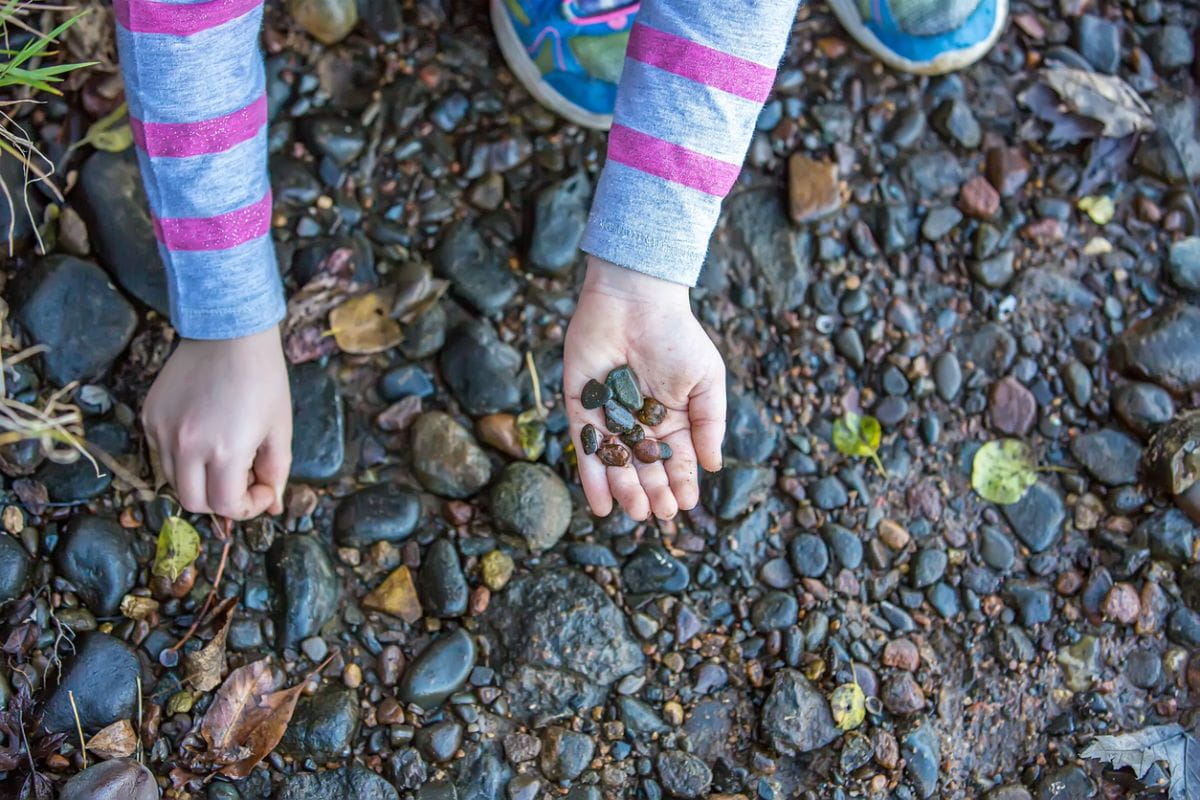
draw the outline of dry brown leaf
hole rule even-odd
[[[359,285],[354,281],[354,257],[351,248],[337,248],[329,254],[319,267],[317,274],[289,298],[282,332],[285,353],[291,363],[300,364],[336,352],[335,341],[326,335],[325,319],[330,311],[359,289]]]
[[[130,720],[119,720],[100,730],[86,744],[86,749],[102,759],[127,758],[134,753],[137,743],[136,733]]]
[[[364,598],[362,602],[364,607],[398,617],[411,624],[420,619],[422,615],[422,609],[409,566],[402,565],[395,570]]]
[[[236,598],[227,598],[213,611],[212,618],[217,625],[215,635],[201,650],[186,654],[183,659],[188,683],[196,690],[202,692],[210,691],[219,685],[226,665],[226,655],[225,648],[228,632],[232,622],[237,603]]]
[[[332,310],[329,315],[329,324],[338,347],[344,352],[355,354],[368,354],[381,352],[397,345],[403,340],[403,334],[399,323],[389,316],[394,299],[394,290],[380,289],[352,297]]]
[[[136,595],[126,594],[120,604],[120,610],[123,615],[132,620],[149,620],[157,615],[159,608],[159,602],[151,598]]]
[[[1155,127],[1149,107],[1136,91],[1120,78],[1072,68],[1059,67],[1044,69],[1040,72],[1041,79],[1056,92],[1070,111],[1100,122],[1103,126],[1103,136],[1118,138],[1135,132],[1151,130]]]

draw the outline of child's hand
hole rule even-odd
[[[273,515],[283,512],[282,495],[289,472],[291,459],[292,413],[288,377],[277,328],[238,339],[218,341],[184,340],[166,363],[148,394],[141,417],[151,445],[156,450],[165,476],[175,488],[180,502],[190,513],[213,513],[235,519],[248,519],[269,510]]]
[[[572,436],[578,455],[580,479],[594,515],[608,516],[614,497],[631,517],[641,520],[653,513],[664,520],[695,506],[699,498],[697,463],[711,472],[721,468],[721,444],[725,433],[726,392],[723,362],[716,348],[691,312],[687,287],[641,274],[591,257],[577,309],[566,334],[564,361],[564,386]],[[641,379],[642,390],[669,408],[667,418],[646,435],[667,441],[674,456],[665,462],[644,465],[633,458],[627,467],[606,467],[597,457],[582,454],[580,431],[588,421],[604,432],[602,410],[585,411],[580,402],[580,392],[589,379],[603,380],[613,367],[629,364]]]

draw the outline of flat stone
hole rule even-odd
[[[451,695],[463,687],[475,663],[476,647],[473,638],[461,628],[438,637],[416,656],[405,672],[397,691],[398,696],[404,703],[413,703],[428,711],[435,709]]]
[[[292,367],[289,376],[293,409],[293,427],[291,480],[322,482],[332,479],[341,471],[345,456],[343,403],[337,384],[327,371],[314,362]]]
[[[1037,416],[1037,403],[1032,392],[1016,379],[1009,375],[994,383],[989,392],[989,421],[992,427],[1001,433],[1012,436],[1025,436],[1032,428]]]
[[[319,633],[322,627],[333,618],[337,610],[340,597],[340,582],[324,546],[316,537],[306,534],[292,534],[278,539],[272,547],[267,562],[268,572],[276,592],[276,616],[275,625],[277,646],[281,648],[295,648],[304,640]]]
[[[115,759],[97,763],[73,775],[61,788],[58,800],[101,800],[108,797],[124,800],[160,800],[160,790],[151,771],[133,759]]]
[[[1118,25],[1106,19],[1090,14],[1084,14],[1076,19],[1073,41],[1076,50],[1098,71],[1109,74],[1114,74],[1119,66],[1121,58],[1121,30]]]
[[[690,753],[680,750],[667,750],[660,753],[657,760],[657,768],[660,779],[669,796],[690,800],[706,797],[713,779],[712,772],[702,759]]]
[[[1117,336],[1110,349],[1110,357],[1115,368],[1130,377],[1156,383],[1174,393],[1180,394],[1200,389],[1200,307],[1177,303],[1142,319]]]
[[[559,274],[575,263],[579,255],[579,245],[586,225],[592,192],[591,184],[585,172],[578,172],[543,189],[538,195],[528,263],[535,273],[552,276]]]
[[[557,782],[572,781],[578,777],[588,765],[593,756],[595,743],[589,735],[558,726],[552,726],[543,731],[540,761],[543,774],[551,780]]]
[[[1033,554],[1045,551],[1059,539],[1066,514],[1062,498],[1058,491],[1041,480],[1031,486],[1018,502],[1001,506],[1001,511],[1018,538]]]
[[[84,513],[72,519],[54,553],[54,560],[59,575],[72,583],[80,598],[95,615],[110,616],[117,614],[122,598],[135,586],[138,570],[131,535],[114,520],[94,516]]]
[[[839,732],[833,721],[826,697],[799,672],[792,669],[783,669],[776,673],[770,692],[763,706],[760,721],[760,733],[765,742],[774,750],[786,756],[809,752],[824,747],[837,738]]]
[[[7,534],[0,534],[0,605],[16,599],[24,592],[28,582],[32,561],[26,550],[16,538]]]
[[[507,465],[491,492],[492,517],[506,531],[523,537],[531,550],[540,551],[550,549],[560,540],[570,524],[572,509],[570,493],[562,479],[546,465],[518,462]]]
[[[407,539],[416,527],[421,511],[420,499],[414,491],[390,482],[386,482],[359,491],[342,500],[339,504],[334,519],[334,531],[339,544],[351,547],[365,547],[380,541],[397,542]]]
[[[948,98],[938,105],[930,116],[930,122],[936,130],[948,139],[965,149],[972,150],[978,147],[982,139],[982,129],[966,101],[956,98]]]
[[[311,696],[300,699],[280,745],[281,750],[299,758],[312,758],[320,763],[345,759],[350,755],[359,726],[360,718],[358,699],[355,691],[330,684]]]
[[[131,719],[136,712],[137,678],[140,674],[140,664],[134,651],[124,642],[107,634],[93,631],[81,634],[75,641],[75,652],[64,657],[61,674],[48,681],[49,692],[45,700],[42,727],[50,733],[76,731],[76,709],[79,723],[88,735],[122,719]],[[70,695],[75,698],[75,710],[71,706]]]
[[[1000,203],[1000,194],[983,175],[976,175],[962,185],[959,196],[959,208],[968,216],[980,219],[989,219],[995,216],[999,209]]]
[[[993,147],[988,150],[986,156],[986,176],[1002,197],[1010,197],[1016,195],[1025,184],[1032,170],[1031,164],[1019,147]]]
[[[447,230],[432,257],[432,262],[440,277],[450,280],[454,294],[486,315],[498,314],[514,296],[520,284],[508,268],[505,251],[488,244],[472,222],[464,220],[454,224]]]
[[[411,430],[411,453],[414,473],[425,488],[436,494],[452,498],[466,498],[478,492],[491,479],[492,465],[486,454],[475,441],[472,435],[445,412],[431,411],[421,415],[413,424]]]
[[[274,795],[275,800],[330,800],[334,798],[353,798],[357,800],[398,800],[397,790],[381,776],[360,765],[340,766],[335,770],[319,772],[299,772],[284,778]]]
[[[1108,486],[1136,483],[1142,452],[1141,446],[1128,435],[1113,429],[1104,429],[1078,436],[1071,443],[1071,452],[1075,459],[1080,462],[1095,479]]]
[[[439,357],[439,365],[442,376],[465,413],[475,416],[500,412],[516,412],[521,410],[521,392],[517,382],[517,376],[524,362],[521,354],[512,347],[500,341],[493,327],[484,320],[473,320],[456,326],[450,333]]]
[[[823,218],[837,212],[841,206],[838,170],[836,162],[816,161],[797,151],[787,159],[789,213],[793,222],[801,224]]]

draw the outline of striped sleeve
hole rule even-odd
[[[695,285],[723,199],[737,180],[759,113],[770,92],[798,4],[797,0],[725,0],[719,3],[700,3],[693,0],[643,0],[631,34],[618,92],[606,158],[581,249],[607,261],[674,282]]]
[[[264,68],[259,43],[263,0],[114,0],[120,59],[125,82],[131,126],[160,249],[166,266],[173,324],[182,336],[199,339],[232,339],[266,329],[284,317],[284,298],[270,234],[271,195],[267,169],[267,112]]]

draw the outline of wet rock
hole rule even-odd
[[[948,98],[936,107],[930,116],[930,122],[937,131],[951,141],[966,149],[976,149],[982,140],[982,130],[969,106],[964,100],[956,98]]]
[[[1140,523],[1134,534],[1135,541],[1149,547],[1151,555],[1155,558],[1181,565],[1191,562],[1197,528],[1184,513],[1177,509],[1168,509],[1154,513]]]
[[[516,376],[523,363],[522,357],[515,349],[499,340],[492,326],[480,319],[459,325],[451,331],[438,360],[442,376],[465,412],[472,416],[508,411],[515,412],[520,410],[521,395]]]
[[[388,482],[361,490],[340,501],[334,520],[334,529],[338,543],[343,546],[356,547],[365,547],[380,541],[399,542],[409,537],[415,528],[421,512],[420,498],[413,491]]]
[[[946,205],[931,209],[922,222],[921,229],[921,235],[928,241],[938,241],[951,232],[963,220],[963,214],[957,207]]]
[[[1162,677],[1162,661],[1158,653],[1148,648],[1140,648],[1130,653],[1125,662],[1124,669],[1125,676],[1135,687],[1146,689],[1152,689],[1158,684]]]
[[[330,114],[309,115],[304,118],[302,128],[305,137],[310,146],[318,153],[326,157],[339,167],[346,167],[356,160],[366,146],[366,134],[365,129],[351,120]],[[353,9],[353,4],[345,0],[289,0],[289,4],[306,6],[347,4]]]
[[[927,720],[903,738],[901,752],[905,760],[905,771],[919,798],[930,798],[936,793],[938,785],[940,757],[940,745],[938,733],[935,726]]]
[[[1122,422],[1132,430],[1142,436],[1148,436],[1174,416],[1175,406],[1169,392],[1153,384],[1138,382],[1121,384],[1113,392],[1112,399],[1113,409]]]
[[[989,393],[989,419],[991,426],[1001,433],[1012,436],[1024,436],[1031,430],[1037,416],[1037,403],[1031,391],[1013,377],[1008,376],[993,384]]]
[[[351,0],[288,0],[287,7],[292,18],[317,40],[327,45],[335,44],[349,34],[358,22],[357,4]]]
[[[494,645],[493,665],[500,673],[512,701],[513,714],[524,721],[543,713],[563,711],[573,696],[588,706],[600,704],[612,683],[642,667],[645,659],[619,608],[595,582],[574,568],[542,569],[513,579],[502,593],[495,596],[482,621]]]
[[[1009,368],[1016,357],[1017,349],[1015,339],[1002,325],[989,321],[981,326],[972,333],[959,338],[956,347],[958,356],[970,362],[975,366],[993,375],[1003,375]]]
[[[1193,648],[1200,647],[1200,613],[1180,605],[1170,615],[1167,621],[1167,635],[1170,640],[1186,647]]]
[[[892,713],[902,715],[916,713],[925,707],[925,696],[923,691],[912,675],[907,672],[902,672],[891,677],[883,683],[880,697],[885,708]]]
[[[605,384],[590,378],[581,391],[580,398],[581,404],[585,409],[592,410],[600,408],[608,403],[613,397],[612,389]]]
[[[1167,24],[1152,32],[1146,40],[1146,47],[1156,68],[1162,72],[1169,72],[1192,64],[1195,56],[1192,34],[1185,27],[1174,24]]]
[[[586,224],[592,191],[591,185],[586,173],[579,172],[546,188],[538,195],[531,247],[529,253],[529,263],[534,272],[545,275],[557,275],[575,263],[579,253],[579,245]]]
[[[847,505],[849,501],[849,495],[843,482],[835,476],[827,476],[820,479],[810,488],[809,494],[815,507],[824,510],[833,510]]]
[[[1084,800],[1095,796],[1095,789],[1091,780],[1083,769],[1076,765],[1068,765],[1047,771],[1037,783],[1036,792],[1036,800]]]
[[[137,315],[127,300],[110,285],[108,276],[96,265],[71,256],[51,256],[40,260],[34,267],[19,273],[12,295],[15,316],[34,341],[49,348],[41,356],[44,375],[56,385],[101,377],[130,341],[137,323]]]
[[[0,229],[10,235],[16,252],[23,250],[33,239],[34,221],[40,222],[43,218],[43,205],[41,197],[35,186],[27,186],[26,170],[20,161],[12,157],[0,159],[0,193],[5,199],[0,205]]]
[[[12,536],[0,533],[0,605],[16,599],[24,592],[30,574],[31,560],[25,548]]]
[[[398,347],[402,355],[409,360],[419,360],[431,357],[439,352],[443,346],[446,338],[447,314],[441,303],[437,303],[428,309],[404,328],[404,338]]]
[[[1082,464],[1092,476],[1105,485],[1114,486],[1136,482],[1138,464],[1141,460],[1142,448],[1137,442],[1127,435],[1111,428],[1077,436],[1071,443],[1071,453]]]
[[[824,541],[817,535],[806,533],[797,536],[790,542],[788,550],[792,566],[800,574],[807,577],[818,578],[825,574],[829,564],[829,556],[828,549]]]
[[[775,590],[768,592],[756,601],[751,610],[751,621],[757,631],[767,633],[773,630],[781,630],[795,624],[797,620],[799,607],[795,595],[784,591]]]
[[[981,556],[987,565],[1004,573],[1011,568],[1015,558],[1015,549],[1006,534],[996,526],[984,526],[981,533],[980,546]]]
[[[976,175],[961,186],[958,204],[960,209],[968,216],[980,219],[989,219],[995,216],[999,209],[1000,201],[999,194],[983,175]]]
[[[300,759],[311,758],[320,763],[345,759],[351,754],[360,719],[358,700],[355,691],[330,684],[311,696],[302,698],[297,705],[291,721],[280,744],[282,750]]]
[[[1031,627],[1050,621],[1053,607],[1053,599],[1050,589],[1037,581],[1011,580],[1006,585],[1006,589],[1013,599],[1022,625],[1026,627]]]
[[[1073,360],[1066,365],[1063,371],[1063,379],[1069,395],[1074,403],[1081,408],[1086,408],[1091,400],[1094,385],[1091,374],[1085,365],[1078,360]]]
[[[386,402],[394,402],[410,396],[428,397],[434,394],[435,387],[428,373],[420,367],[413,365],[404,365],[387,371],[379,380],[379,393]]]
[[[446,618],[460,616],[467,612],[470,589],[463,571],[457,550],[451,540],[440,538],[434,541],[427,551],[422,562],[418,580],[418,585],[422,606],[429,615]]]
[[[1076,19],[1073,42],[1076,50],[1099,72],[1114,74],[1120,64],[1121,50],[1121,29],[1114,23],[1095,15],[1085,14]]]
[[[115,521],[86,514],[82,514],[71,520],[63,537],[54,552],[54,560],[59,575],[72,583],[82,600],[95,615],[106,616],[116,615],[122,599],[135,585],[138,569],[130,534]]]
[[[847,569],[854,570],[858,568],[863,559],[863,549],[862,542],[854,532],[843,526],[832,523],[828,523],[821,527],[820,533],[832,553],[837,564]]]
[[[301,772],[285,777],[274,795],[275,800],[328,800],[332,798],[353,798],[357,800],[398,800],[397,791],[384,778],[360,765],[351,765],[324,772]]]
[[[88,735],[118,720],[134,718],[137,698],[137,678],[140,673],[139,661],[133,650],[122,641],[107,634],[93,631],[82,634],[75,641],[75,653],[64,657],[62,671],[48,682],[49,690],[45,703],[42,724],[47,732],[67,732],[76,730],[76,717],[69,696],[74,695],[79,723]]]
[[[76,461],[66,464],[47,461],[37,471],[36,478],[44,484],[51,501],[66,503],[85,501],[99,496],[109,489],[112,483],[112,472],[102,466],[98,469],[90,460],[80,457]],[[86,441],[98,446],[111,455],[120,456],[129,452],[129,432],[118,423],[105,421],[90,425],[86,432]]]
[[[579,776],[591,761],[595,745],[594,740],[585,734],[553,725],[543,732],[540,762],[543,774],[552,781],[572,781]]]
[[[689,575],[687,566],[667,553],[663,548],[653,545],[641,547],[626,563],[622,571],[622,581],[626,591],[635,594],[664,592],[675,593],[683,591],[689,583]]]
[[[934,362],[934,375],[935,387],[938,394],[944,401],[951,402],[957,397],[962,385],[962,377],[961,368],[957,356],[951,352],[945,352],[938,355]]]
[[[1177,287],[1186,291],[1195,292],[1200,291],[1200,236],[1191,236],[1172,243],[1169,253],[1167,264],[1167,274],[1171,280]]]
[[[761,737],[773,750],[786,755],[809,752],[826,746],[838,736],[839,732],[833,721],[827,700],[821,692],[810,684],[803,674],[793,669],[784,669],[776,673],[770,692],[763,706],[760,722]]]
[[[1064,682],[1069,689],[1076,692],[1087,691],[1099,676],[1101,667],[1100,660],[1100,642],[1095,636],[1085,635],[1073,644],[1059,649],[1056,660],[1063,670]]]
[[[980,260],[974,260],[970,262],[969,267],[972,277],[983,286],[993,289],[1000,289],[1008,285],[1015,273],[1014,263],[1015,253],[1011,250],[1004,250],[991,257]]]
[[[433,763],[442,763],[451,760],[462,743],[464,730],[462,725],[453,720],[447,719],[425,726],[418,730],[415,739],[415,743],[419,750]]]
[[[724,450],[731,458],[749,463],[762,463],[767,462],[774,451],[779,438],[779,429],[772,420],[767,410],[756,396],[746,392],[730,391],[727,402],[728,416]]]
[[[1007,784],[991,790],[984,795],[985,800],[1032,800],[1032,797],[1027,789],[1023,786],[1019,784]]]
[[[416,704],[427,711],[437,708],[446,699],[464,686],[475,664],[476,648],[473,638],[462,629],[457,629],[434,640],[416,656],[405,672],[396,693],[403,702]]]
[[[151,771],[133,759],[117,759],[97,763],[73,776],[62,786],[59,796],[61,800],[156,800],[160,797],[159,788]]]
[[[1001,510],[1016,536],[1034,553],[1043,552],[1058,540],[1066,514],[1062,498],[1059,492],[1043,481],[1037,481],[1017,503],[1002,505]]]
[[[1014,147],[993,147],[988,150],[986,156],[986,176],[1002,197],[1010,197],[1016,195],[1027,181],[1033,167],[1020,148]]]
[[[493,517],[503,530],[523,537],[531,550],[538,551],[550,549],[559,541],[569,526],[572,508],[570,494],[563,480],[546,465],[519,462],[509,464],[492,490],[491,496]]]
[[[277,593],[275,622],[277,646],[281,648],[295,648],[301,641],[316,634],[336,613],[340,596],[340,583],[326,550],[319,540],[309,534],[283,536],[272,546],[267,562],[269,575]]]
[[[702,495],[710,512],[722,520],[730,521],[739,518],[754,504],[762,500],[770,486],[775,483],[775,473],[772,468],[732,461],[727,461],[722,470],[714,475],[705,473],[701,476]]]
[[[681,750],[667,750],[660,753],[657,760],[658,773],[663,785],[669,796],[690,800],[697,798],[706,797],[713,778],[712,773],[703,760],[692,754]]]
[[[841,203],[837,163],[812,160],[802,153],[798,152],[790,156],[788,162],[788,191],[789,213],[793,222],[801,224],[819,219],[834,213],[840,209]]]
[[[411,449],[414,473],[427,490],[443,496],[453,498],[466,498],[480,490],[491,478],[492,466],[485,452],[478,445],[470,433],[445,412],[431,411],[421,415],[411,426]]]
[[[294,367],[289,374],[293,411],[292,463],[290,476],[292,480],[321,482],[332,479],[341,471],[344,461],[344,419],[342,398],[336,383],[330,375],[316,363],[312,362]]]
[[[467,219],[452,225],[433,254],[432,261],[440,277],[450,280],[454,294],[486,315],[496,314],[505,307],[515,294],[520,284],[508,268],[504,251],[488,244],[478,229]]]
[[[940,580],[945,571],[948,561],[948,556],[944,550],[929,548],[920,551],[914,559],[910,575],[914,588],[924,588],[930,586]]]
[[[1110,350],[1112,363],[1116,369],[1131,377],[1156,383],[1174,393],[1183,393],[1200,388],[1200,308],[1180,303],[1142,319],[1117,336]]]
[[[775,191],[756,190],[735,194],[725,206],[726,225],[736,261],[745,259],[747,272],[762,280],[768,305],[775,315],[803,304],[811,276],[812,238],[806,231],[797,230],[785,214],[783,202]]]
[[[80,169],[78,190],[82,197],[80,208],[100,261],[121,287],[136,299],[164,315],[169,311],[166,271],[161,258],[134,148],[130,148],[122,153],[94,152]],[[0,209],[8,204],[0,203]]]

